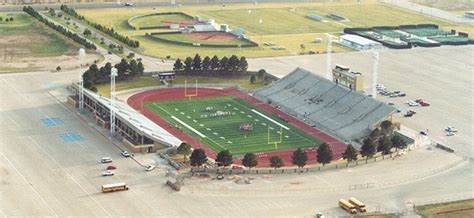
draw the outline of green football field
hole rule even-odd
[[[154,102],[146,102],[145,106],[149,108],[167,121],[193,137],[197,138],[217,152],[226,149],[235,155],[240,155],[249,152],[255,153],[260,152],[319,146],[322,142],[283,121],[283,120],[274,115],[258,110],[249,104],[239,98],[230,96],[219,97],[201,98]],[[251,131],[240,130],[241,124],[251,124],[253,128]]]

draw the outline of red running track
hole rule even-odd
[[[154,102],[166,100],[174,100],[186,98],[184,88],[168,88],[160,89],[150,90],[135,94],[128,98],[127,103],[132,107],[176,137],[191,144],[193,148],[201,148],[205,150],[207,155],[212,158],[216,158],[216,152],[197,139],[192,137],[173,126],[146,107],[143,107],[143,103],[151,101]],[[331,146],[335,160],[340,159],[347,146],[346,144],[329,135],[324,133],[293,117],[275,108],[270,105],[259,100],[254,97],[242,92],[235,88],[224,88],[220,89],[208,88],[199,88],[197,96],[192,98],[203,98],[219,96],[236,96],[244,100],[258,108],[267,112],[275,114],[292,125],[300,129],[306,133],[327,143]],[[270,166],[269,158],[273,156],[279,156],[283,159],[285,166],[292,165],[291,157],[294,150],[280,150],[261,153],[256,154],[258,159],[259,167]],[[309,148],[305,150],[308,155],[308,163],[316,163],[316,148]],[[235,157],[234,164],[241,164],[241,157]]]

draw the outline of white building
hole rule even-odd
[[[339,40],[339,43],[355,49],[362,50],[383,48],[383,46],[381,43],[371,40],[365,38],[357,35],[346,34],[346,35],[341,36]]]

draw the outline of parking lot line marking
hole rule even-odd
[[[59,217],[56,213],[44,199],[38,192],[29,182],[26,178],[13,164],[6,156],[4,153],[0,152],[0,154],[10,165],[18,174],[24,181],[33,192],[39,198],[56,217]]]
[[[49,155],[49,153],[44,150],[39,144],[39,143],[30,136],[26,137],[28,138],[45,154],[57,167],[75,183],[87,196],[91,199],[110,217],[112,217],[110,213],[94,198],[91,194],[87,192],[83,186],[72,176],[72,174],[66,172],[62,166],[53,158]]]

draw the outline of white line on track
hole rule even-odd
[[[3,156],[3,157],[18,174],[24,181],[33,192],[47,207],[54,215],[55,217],[59,217],[56,213],[38,192],[30,183],[26,178],[14,165],[6,156],[6,155],[1,152],[0,151],[0,155]]]

